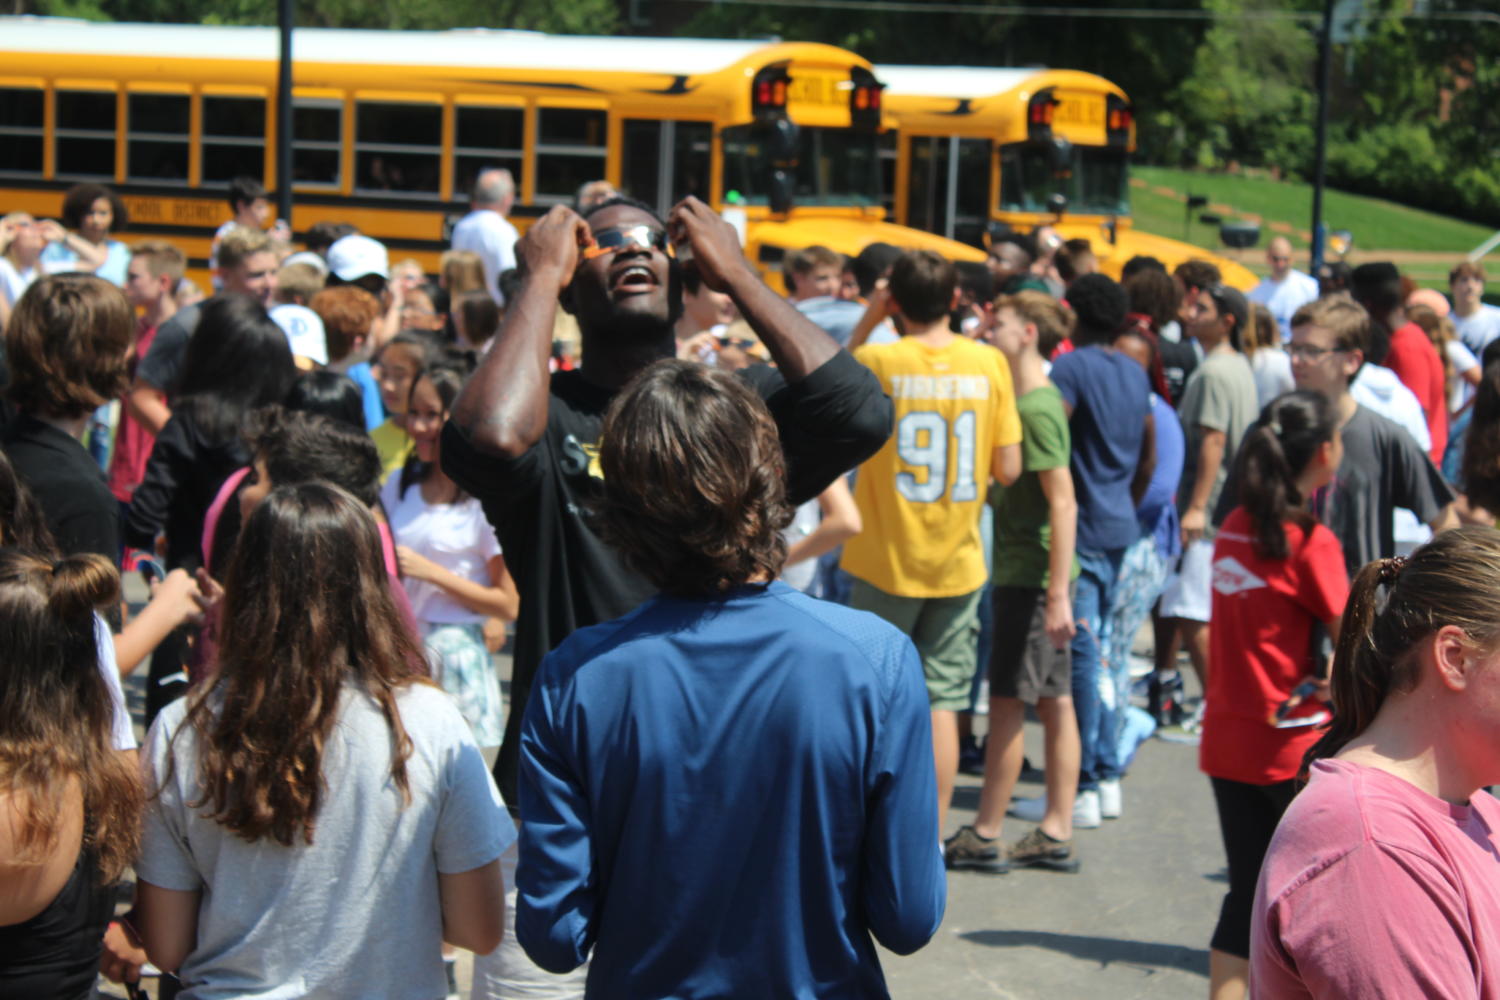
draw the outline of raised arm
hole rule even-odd
[[[674,207],[669,219],[669,230],[677,243],[686,238],[692,248],[694,262],[705,284],[713,290],[729,294],[748,323],[770,351],[783,377],[790,383],[798,382],[839,353],[839,344],[764,282],[742,252],[736,230],[702,201],[690,196]]]
[[[579,258],[578,248],[589,240],[589,228],[573,210],[556,205],[516,244],[522,277],[515,299],[509,303],[501,329],[474,374],[454,403],[451,421],[479,451],[502,457],[519,457],[541,439],[547,424],[551,336],[559,296],[571,281]]]

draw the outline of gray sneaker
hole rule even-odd
[[[1071,840],[1057,840],[1046,834],[1038,826],[1007,849],[1009,865],[1016,867],[1042,868],[1059,872],[1074,873],[1080,869],[1080,862],[1073,856]]]
[[[954,835],[944,842],[944,857],[946,867],[951,870],[965,870],[996,874],[1007,874],[1010,869],[1010,864],[1005,855],[1004,847],[997,838],[983,838],[969,825],[963,825]]]

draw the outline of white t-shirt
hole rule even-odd
[[[1280,282],[1272,280],[1269,276],[1261,281],[1248,295],[1249,300],[1266,306],[1280,328],[1283,342],[1291,340],[1290,320],[1299,307],[1318,298],[1319,290],[1317,280],[1305,273],[1292,268]]]
[[[112,707],[112,747],[117,750],[131,750],[137,748],[132,721],[125,700],[116,657],[113,635],[104,619],[96,613],[94,617],[97,654],[100,672],[110,692]]]
[[[396,545],[407,547],[467,580],[487,586],[492,584],[488,563],[502,551],[478,499],[468,497],[455,504],[429,504],[423,499],[420,484],[412,484],[403,495],[399,491],[401,475],[399,471],[389,477],[383,487],[381,497]],[[423,623],[480,623],[487,617],[464,607],[435,584],[408,579],[403,581],[416,621]]]
[[[442,919],[437,875],[467,872],[496,860],[517,834],[472,735],[449,695],[422,682],[399,690],[396,705],[413,750],[405,765],[412,799],[407,804],[390,775],[392,734],[374,698],[346,685],[322,760],[325,790],[312,842],[286,847],[269,838],[251,844],[190,805],[202,799],[194,732],[182,727],[189,699],[180,699],[162,710],[146,741],[145,759],[152,785],[172,772],[146,810],[142,857],[136,868],[139,879],[165,889],[202,892],[194,949],[182,966],[183,1000],[223,1000],[246,997],[308,998],[381,997],[390,1000],[429,1000],[446,994],[441,948]]]
[[[485,209],[473,210],[455,225],[452,234],[452,249],[475,252],[482,260],[487,290],[497,303],[504,305],[504,298],[498,287],[498,274],[516,266],[515,247],[519,234],[513,225],[496,211]]]
[[[783,532],[789,548],[815,531],[821,523],[822,517],[821,507],[816,497],[799,506],[795,511],[793,520]],[[816,557],[783,568],[781,580],[807,594],[814,581],[819,561]]]
[[[1478,309],[1468,317],[1461,317],[1455,312],[1450,313],[1450,317],[1461,340],[1476,357],[1481,357],[1485,346],[1491,341],[1500,336],[1500,307],[1482,303]]]
[[[8,258],[0,256],[0,294],[8,305],[14,306],[23,293],[40,275],[40,269],[35,265],[23,271],[18,269]]]
[[[1475,393],[1474,387],[1464,380],[1463,375],[1469,371],[1479,367],[1478,359],[1460,340],[1454,339],[1447,342],[1446,351],[1453,373],[1449,380],[1448,393],[1450,413],[1458,411]]]
[[[1249,357],[1257,391],[1258,404],[1261,408],[1281,394],[1293,390],[1295,386],[1289,354],[1278,347],[1263,347]]]

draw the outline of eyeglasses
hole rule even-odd
[[[634,226],[609,229],[593,234],[594,245],[583,249],[582,256],[587,260],[633,248],[649,250],[654,249],[669,253],[669,244],[666,232],[659,228],[643,224]]]
[[[1287,345],[1287,352],[1293,358],[1301,358],[1314,361],[1320,360],[1327,355],[1338,353],[1347,353],[1349,349],[1327,348],[1305,343],[1292,343]]]

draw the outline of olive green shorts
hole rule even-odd
[[[889,594],[859,579],[853,578],[849,606],[876,614],[909,636],[916,647],[922,662],[931,709],[961,711],[969,710],[971,689],[977,668],[978,612],[982,588],[967,594],[943,598],[905,597]]]

